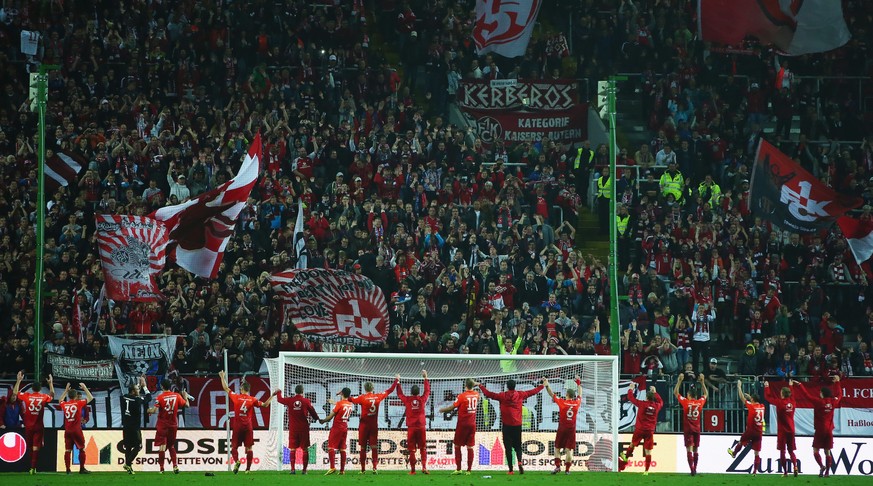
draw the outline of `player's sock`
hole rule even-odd
[[[426,449],[421,449],[421,468],[424,472],[425,469],[426,471],[427,457]]]
[[[234,449],[231,450],[231,456],[234,463],[238,463],[239,461],[239,459],[238,450],[234,448]],[[293,462],[293,455],[292,453],[292,459],[291,459]]]
[[[467,461],[467,471],[470,472],[472,468],[473,462],[473,452],[472,448],[468,448]]]
[[[826,454],[825,459],[825,469],[826,467],[825,475],[829,474],[833,462],[833,458],[831,454]]]
[[[37,464],[38,460],[39,449],[31,449],[31,469],[35,469]]]
[[[359,459],[360,467],[362,472],[366,470],[366,447],[363,447],[361,451],[359,453]]]
[[[347,458],[347,454],[346,450],[340,450],[340,473],[344,472]]]
[[[329,449],[328,454],[329,459],[330,469],[335,469],[336,455],[335,450],[333,449]]]
[[[159,450],[158,455],[158,460],[160,468],[160,472],[164,470],[165,456],[165,451],[161,450]]]
[[[787,474],[787,467],[785,451],[781,449],[780,453],[779,464],[781,470],[782,470],[783,474]]]
[[[742,449],[744,446],[745,445],[741,442],[739,442],[734,446],[733,453],[734,455],[738,454]]]
[[[462,464],[461,449],[456,447],[454,452],[455,456],[456,470],[460,471],[462,467]]]
[[[699,454],[696,450],[693,454],[694,454],[694,466],[695,472],[697,467],[699,459]]]
[[[409,460],[411,471],[415,472],[416,468],[416,456],[415,451],[414,449],[410,449],[409,454]]]
[[[86,460],[86,451],[83,449],[79,451],[80,470],[84,470],[87,458]]]
[[[814,457],[819,467],[820,468],[824,468],[819,452],[814,452]]]
[[[797,471],[797,460],[795,454],[793,450],[788,451],[792,467],[792,471],[795,472]]]
[[[689,466],[690,470],[694,471],[694,453],[690,451],[687,451],[687,459]]]
[[[170,459],[173,466],[175,469],[177,466],[177,452],[175,447],[168,448],[168,449],[170,453]]]
[[[371,451],[371,457],[373,471],[377,469],[378,459],[378,452],[377,448],[373,448]]]
[[[651,457],[650,455],[646,455],[645,458],[645,471],[649,471],[650,466],[651,462]]]
[[[290,451],[289,456],[290,470],[295,472],[296,468],[296,449]],[[304,449],[304,454],[306,453],[306,449]],[[304,465],[306,462],[304,458],[304,460]]]
[[[565,467],[565,472],[568,473],[572,464],[572,462],[570,461],[564,461]]]
[[[761,470],[761,460],[760,456],[755,456],[753,473],[756,473]]]
[[[65,451],[64,456],[64,462],[66,469],[66,471],[70,471],[71,467],[71,451]]]
[[[247,460],[246,467],[246,471],[250,471],[252,462],[253,462],[253,451],[251,450],[247,450],[246,453],[246,462]]]
[[[562,465],[562,463],[561,459],[556,457],[554,460],[555,466],[556,469],[560,469]]]
[[[302,469],[304,472],[307,471],[309,459],[309,453],[308,448],[303,448],[302,457],[303,466]]]

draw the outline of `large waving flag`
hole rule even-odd
[[[238,173],[233,179],[195,198],[177,205],[164,207],[152,213],[150,217],[163,222],[168,227],[170,243],[176,243],[171,255],[180,267],[198,276],[205,278],[215,278],[226,247],[233,234],[236,222],[256,182],[260,170],[261,150],[261,142],[260,133],[254,137],[248,152]]]
[[[841,2],[837,0],[698,0],[699,36],[702,40],[736,45],[747,36],[752,36],[767,44],[772,44],[790,56],[829,51],[844,45],[851,37],[843,15]]]
[[[157,286],[157,276],[165,264],[165,254],[168,238],[166,227],[160,222],[148,217],[116,215],[96,215],[97,241],[104,276],[106,293],[111,300],[147,302],[164,299]]]
[[[542,4],[542,0],[476,0],[476,21],[472,33],[478,55],[483,55],[490,52],[509,58],[523,56],[528,45],[539,10]]]
[[[44,170],[46,176],[45,183],[47,192],[53,192],[58,190],[61,186],[65,187],[71,184],[78,184],[77,178],[83,167],[87,165],[87,162],[83,156],[73,152],[56,152],[47,156],[45,163]]]
[[[842,217],[837,220],[837,223],[840,228],[857,263],[860,265],[873,257],[873,222],[847,217]]]
[[[750,187],[750,208],[754,214],[783,228],[800,233],[810,233],[831,227],[838,218],[850,210],[858,207],[864,203],[861,198],[841,194],[828,187],[775,147],[762,139],[757,151]]]

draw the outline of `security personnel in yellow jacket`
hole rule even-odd
[[[630,244],[633,236],[633,232],[630,223],[631,217],[626,206],[617,202],[616,205],[616,224],[618,239],[617,245],[618,253],[618,260],[619,268],[623,268],[628,264],[630,255]]]
[[[593,165],[595,153],[590,149],[590,141],[586,140],[577,148],[575,152],[571,152],[572,160],[572,172],[574,179],[577,193],[582,197],[583,201],[587,201],[589,182]]]
[[[659,181],[661,194],[665,199],[668,195],[672,194],[677,202],[682,200],[684,184],[684,177],[677,169],[676,161],[669,162],[668,168],[662,175]]]
[[[708,204],[711,208],[719,204],[722,192],[720,186],[714,182],[711,175],[707,174],[703,182],[700,183],[698,187],[698,194],[701,198],[703,203]]]
[[[609,172],[605,170],[603,174],[597,180],[597,211],[601,234],[608,234],[609,230],[610,200],[612,197],[612,193],[611,180]]]

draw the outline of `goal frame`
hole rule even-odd
[[[564,361],[569,365],[600,362],[610,363],[611,385],[614,398],[619,403],[619,357],[614,355],[547,355],[461,354],[407,353],[360,353],[338,352],[293,352],[283,351],[275,358],[266,358],[271,390],[277,388],[284,390],[286,381],[284,363],[293,363],[295,357],[311,359],[375,359],[434,361]],[[285,419],[286,407],[276,404],[271,407],[269,429],[273,433],[273,453],[276,460],[276,470],[281,471],[283,467],[283,435],[288,433],[284,425]],[[619,410],[617,406],[611,414],[610,432],[612,437],[612,472],[618,472],[619,436],[618,426]],[[420,375],[412,376],[401,376],[402,379],[421,379]],[[385,374],[390,376],[392,372]]]

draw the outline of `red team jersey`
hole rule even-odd
[[[841,398],[841,391],[839,387],[835,387],[834,397],[824,398],[808,396],[814,408],[814,426],[816,434],[833,434],[834,426],[834,410],[838,405]]]
[[[383,393],[366,393],[357,397],[351,397],[349,400],[353,403],[361,406],[362,410],[360,423],[362,428],[378,427],[379,405],[397,387],[398,382],[396,379],[393,384]]]
[[[314,421],[318,420],[318,416],[309,399],[301,395],[296,395],[284,398],[280,391],[277,395],[277,401],[282,404],[288,407],[288,422],[290,430],[304,430],[308,432],[310,427],[309,417]]]
[[[486,397],[497,401],[501,404],[500,408],[501,420],[504,425],[514,426],[518,426],[522,425],[522,409],[524,400],[538,393],[544,388],[542,384],[530,390],[525,391],[509,390],[497,393],[487,390],[483,383],[480,387],[481,392]]]
[[[663,405],[663,401],[657,393],[653,401],[643,400],[636,399],[634,390],[628,390],[628,400],[638,408],[635,429],[635,434],[641,432],[654,432],[657,424],[657,419],[659,412]]]
[[[776,408],[778,434],[783,434],[787,433],[794,434],[795,430],[794,414],[796,409],[796,403],[793,397],[789,397],[785,399],[770,390],[770,387],[764,387],[764,393],[765,399]]]
[[[553,400],[558,406],[560,415],[558,428],[563,429],[567,428],[575,430],[576,426],[577,416],[581,403],[580,398],[569,399],[561,398],[554,394]]]
[[[706,398],[689,399],[680,395],[677,399],[683,410],[683,432],[688,433],[700,433],[701,418],[703,408],[706,402]]]
[[[21,403],[21,413],[25,429],[30,428],[41,429],[44,427],[42,419],[44,410],[46,405],[53,400],[53,396],[42,393],[22,393],[18,393],[18,399]]]
[[[397,387],[397,393],[398,397],[405,406],[407,429],[424,428],[426,424],[426,419],[425,415],[426,407],[430,392],[430,388],[429,381],[425,380],[424,385],[424,391],[422,395],[418,396],[408,396],[404,394],[400,386]]]
[[[335,414],[332,425],[331,430],[346,431],[348,430],[348,422],[354,410],[354,405],[348,400],[344,399],[337,402],[334,407],[333,411]]]
[[[85,406],[87,406],[87,401],[83,399],[81,400],[69,400],[61,403],[60,405],[64,418],[64,426],[66,431],[82,431],[82,426],[81,422],[82,418],[82,411]]]
[[[185,399],[179,394],[174,392],[166,391],[160,394],[156,399],[155,405],[158,409],[158,414],[157,425],[174,429],[178,427],[178,421],[177,416],[179,407],[186,403]]]
[[[468,428],[476,429],[476,414],[480,398],[478,392],[472,390],[468,390],[461,393],[453,404],[458,410],[458,420],[457,425],[459,429],[463,427]]]
[[[230,393],[230,400],[233,406],[234,414],[233,423],[234,427],[247,428],[252,428],[252,421],[253,407],[257,406],[259,407],[263,405],[261,401],[251,395],[241,394],[236,394]]]
[[[765,420],[765,408],[763,404],[760,403],[744,402],[748,412],[747,419],[746,433],[752,435],[758,436],[763,435],[766,423]]]

